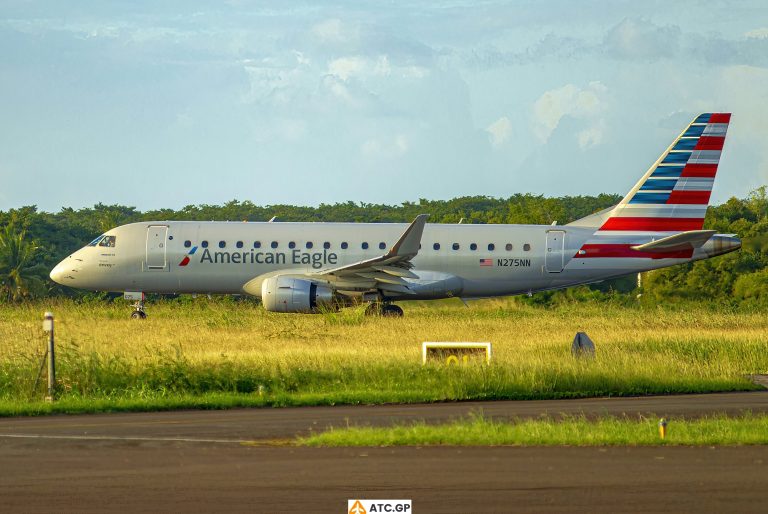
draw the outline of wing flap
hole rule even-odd
[[[407,269],[395,266],[377,265],[379,266],[371,266],[376,270],[395,276],[399,277],[415,279],[419,278],[418,276]]]
[[[381,272],[357,272],[356,274],[364,278],[374,279],[378,282],[382,283],[400,285],[407,286],[408,283],[402,278],[385,273]]]

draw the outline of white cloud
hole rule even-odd
[[[590,127],[577,133],[576,137],[580,148],[585,149],[599,145],[602,141],[604,130],[604,122],[599,122],[598,124]]]
[[[533,111],[533,118],[534,132],[541,142],[546,142],[557,127],[561,119],[566,115],[599,123],[598,117],[606,110],[603,99],[608,89],[600,82],[590,82],[587,87],[582,89],[573,84],[568,84],[560,88],[545,92],[534,104]],[[581,146],[596,144],[600,141],[597,124],[589,131],[578,138],[585,143]]]
[[[625,59],[634,59],[650,61],[665,57],[672,57],[677,51],[682,30],[676,26],[658,26],[648,20],[640,19],[625,19],[613,28],[605,36],[603,45],[606,51],[613,56]]]
[[[359,78],[382,77],[396,76],[404,78],[420,79],[429,76],[430,70],[421,66],[407,65],[402,66],[392,63],[387,55],[381,55],[375,58],[367,58],[359,56],[351,56],[338,58],[329,62],[328,66],[327,73],[347,82],[352,77]]]
[[[768,38],[768,27],[763,27],[765,28],[760,28],[751,30],[745,33],[745,37],[750,38],[763,39]]]
[[[361,73],[368,65],[366,60],[360,57],[343,57],[330,62],[328,66],[328,73],[341,78],[341,80],[346,81],[353,75]]]
[[[511,123],[508,117],[505,116],[500,118],[491,124],[485,129],[489,134],[489,138],[493,147],[499,147],[507,140],[511,133]]]
[[[408,152],[410,145],[407,137],[401,133],[391,138],[374,138],[366,140],[360,147],[360,151],[363,156],[369,158],[392,158],[402,156]]]
[[[341,20],[337,19],[329,19],[315,25],[312,29],[313,35],[323,42],[343,42],[348,39],[343,30],[343,26]]]

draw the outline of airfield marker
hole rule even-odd
[[[48,311],[44,313],[43,330],[48,333],[48,395],[46,398],[47,401],[54,401],[55,383],[55,364],[54,341],[54,318],[53,313]]]
[[[667,422],[665,418],[661,418],[658,425],[660,438],[663,440],[666,438],[667,428]]]

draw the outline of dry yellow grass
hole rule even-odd
[[[318,315],[272,314],[248,302],[211,301],[200,298],[181,302],[164,302],[148,305],[149,319],[142,321],[128,319],[128,305],[63,301],[14,307],[0,307],[0,396],[10,400],[25,398],[32,384],[45,339],[40,327],[43,310],[52,310],[56,316],[56,335],[61,354],[62,393],[87,397],[143,396],[220,392],[249,393],[260,390],[274,397],[303,396],[308,403],[327,401],[405,401],[473,398],[544,397],[742,389],[751,387],[745,375],[768,372],[768,318],[761,312],[733,312],[709,308],[628,308],[605,304],[579,304],[549,309],[528,306],[513,300],[474,301],[468,309],[457,301],[404,304],[406,315],[401,319],[366,317],[358,309]],[[490,341],[493,345],[493,364],[452,370],[437,366],[421,367],[422,341]],[[586,331],[597,345],[597,357],[593,362],[572,358],[569,347],[576,331]]]

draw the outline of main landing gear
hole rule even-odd
[[[131,319],[146,319],[147,315],[144,309],[144,300],[137,300],[133,305],[134,310],[131,314]]]
[[[404,314],[402,308],[392,303],[372,302],[366,308],[366,315],[390,317],[402,317]]]

